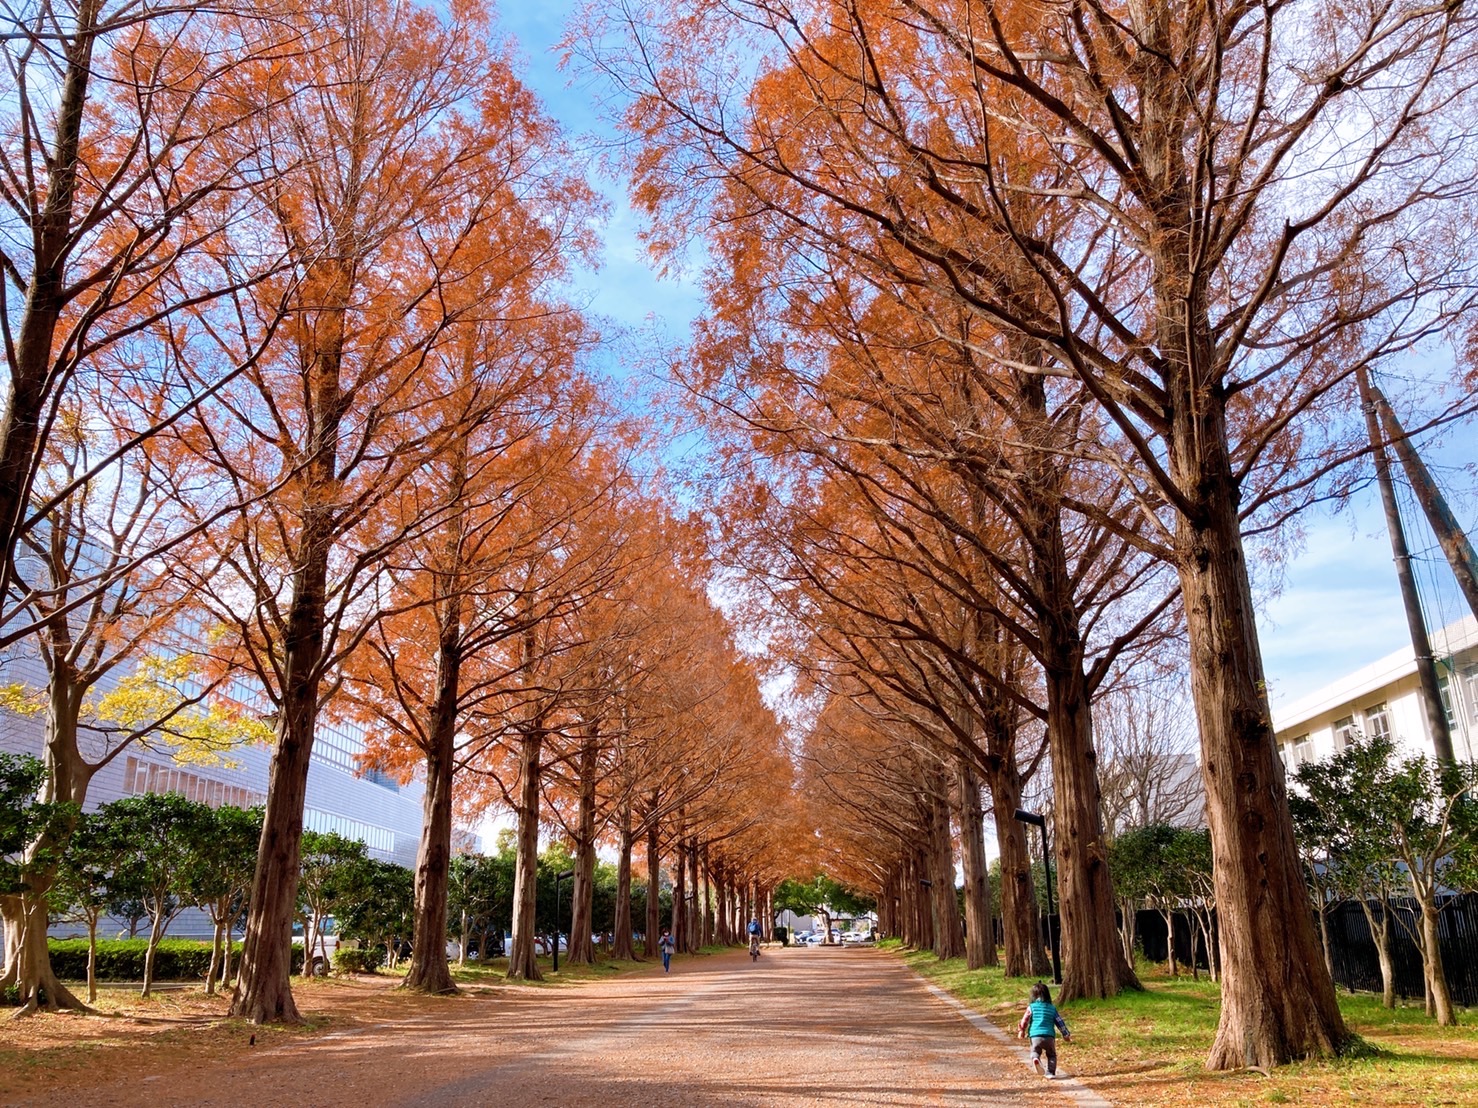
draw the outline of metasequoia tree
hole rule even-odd
[[[6,393],[0,419],[0,582],[9,583],[16,543],[51,507],[32,495],[50,435],[65,424],[64,405],[76,402],[73,385],[101,372],[114,381],[146,382],[167,400],[115,447],[122,451],[177,419],[207,392],[169,383],[158,360],[100,366],[99,355],[184,311],[248,286],[276,265],[271,251],[244,254],[225,267],[196,264],[218,250],[222,229],[256,209],[256,200],[240,186],[252,177],[251,167],[215,157],[218,140],[272,105],[270,96],[244,101],[222,93],[234,70],[246,63],[290,56],[292,36],[247,6],[152,3],[139,0],[67,0],[12,13],[0,46],[5,61],[0,176],[4,297],[0,299],[0,326],[6,349]],[[33,626],[13,613],[0,627],[0,643],[27,634]],[[109,454],[91,458],[93,466],[106,466]],[[74,475],[79,482],[94,474],[87,468]]]
[[[524,597],[510,573],[554,554],[562,537],[530,505],[548,471],[571,463],[586,437],[559,421],[541,432],[535,424],[500,420],[494,437],[476,434],[452,447],[430,470],[447,513],[443,523],[398,553],[382,594],[389,605],[346,666],[344,696],[368,728],[366,762],[393,773],[425,772],[425,807],[417,865],[415,927],[421,936],[444,934],[456,777],[467,756],[468,737],[458,735],[467,718],[507,694],[507,650],[532,629],[541,613],[519,603]],[[452,991],[444,945],[415,942],[406,986],[436,992]]]
[[[525,155],[535,144],[552,152],[558,139],[529,102],[530,96],[504,72],[505,88],[484,90],[486,99],[502,98],[511,125],[509,156],[489,167],[508,176],[498,184],[501,218],[478,229],[467,277],[450,283],[440,298],[454,305],[454,318],[427,358],[427,369],[450,386],[441,403],[421,408],[421,418],[432,433],[460,430],[445,452],[424,467],[420,479],[399,489],[391,509],[413,520],[430,512],[438,522],[406,543],[389,561],[377,587],[380,617],[345,667],[345,697],[370,729],[366,760],[390,772],[424,771],[426,788],[415,888],[414,940],[406,987],[433,992],[454,991],[443,943],[424,939],[445,934],[455,779],[466,753],[458,749],[458,730],[467,716],[504,691],[503,646],[529,629],[533,611],[521,605],[507,572],[557,555],[565,520],[533,505],[572,468],[603,421],[591,385],[574,366],[592,339],[576,313],[552,298],[549,286],[564,275],[571,250],[582,246],[590,197],[583,185],[558,173],[558,160]],[[521,206],[545,215],[509,234]],[[569,501],[564,510],[577,514],[585,508]]]
[[[1044,719],[1052,752],[1063,906],[1064,996],[1107,995],[1137,982],[1111,937],[1114,909],[1099,809],[1090,713],[1090,699],[1108,679],[1117,660],[1159,624],[1171,597],[1133,541],[1136,508],[1119,481],[1069,465],[1074,443],[1097,432],[1071,389],[1060,398],[1023,372],[1001,384],[963,341],[955,347],[911,331],[911,318],[884,301],[846,329],[837,320],[855,310],[825,281],[815,304],[799,303],[794,283],[785,283],[786,305],[759,313],[770,327],[788,320],[826,344],[812,368],[791,337],[758,335],[723,312],[710,328],[720,359],[732,359],[730,332],[742,331],[747,347],[739,380],[720,386],[724,407],[743,417],[753,437],[783,457],[810,456],[823,473],[809,487],[787,472],[786,485],[806,492],[757,498],[746,487],[738,497],[766,504],[756,543],[775,534],[774,519],[797,516],[786,557],[816,605],[874,621],[861,640],[871,644],[890,632],[941,656],[938,683],[971,700],[981,722],[962,731],[959,708],[920,688],[913,699],[932,709],[961,752],[983,771],[985,728],[1016,707]],[[1043,694],[1038,705],[989,662],[1000,650],[984,644],[991,634],[1021,644],[1041,666]],[[771,567],[775,557],[762,549],[753,564]],[[723,287],[730,292],[745,286],[738,274]]]
[[[625,565],[622,557],[639,515],[625,510],[634,488],[622,451],[591,449],[562,472],[551,475],[527,507],[542,539],[503,571],[501,587],[508,612],[520,621],[519,633],[506,641],[496,664],[502,668],[497,694],[468,714],[464,727],[469,737],[464,760],[476,773],[469,806],[485,808],[498,802],[512,809],[517,820],[513,931],[508,973],[511,978],[537,980],[542,976],[535,959],[538,847],[543,808],[544,775],[548,767],[578,745],[582,720],[577,712],[591,680],[587,609],[618,583]]]
[[[647,143],[637,166],[642,197],[683,217],[707,211],[692,184],[708,181],[755,199],[744,213],[773,220],[798,257],[851,253],[856,241],[835,228],[865,226],[864,245],[883,235],[897,254],[900,277],[924,284],[1005,332],[1038,343],[1048,356],[1038,371],[1073,378],[1103,416],[1102,459],[1131,478],[1161,557],[1177,571],[1186,615],[1221,924],[1223,1006],[1208,1065],[1221,1070],[1338,1052],[1347,1037],[1306,909],[1257,643],[1243,534],[1276,526],[1341,458],[1351,421],[1335,418],[1352,373],[1443,329],[1472,302],[1472,108],[1473,14],[1461,5],[1354,8],[1313,0],[1276,7],[1213,7],[1198,0],[1002,6],[967,0],[890,0],[810,6],[725,0],[675,12],[660,7],[630,21],[641,50],[605,60],[641,97],[630,116]],[[696,220],[665,223],[667,243]]]
[[[211,530],[220,563],[196,583],[224,627],[220,649],[270,706],[276,734],[261,845],[233,1014],[257,1022],[296,1020],[287,961],[307,777],[319,710],[332,691],[337,667],[374,624],[377,570],[398,543],[436,524],[442,504],[410,516],[397,490],[466,429],[423,418],[457,389],[432,359],[458,317],[473,307],[449,292],[501,259],[486,246],[529,225],[518,208],[507,208],[508,182],[542,155],[528,103],[503,61],[487,51],[487,15],[475,5],[459,6],[446,21],[411,3],[331,3],[285,14],[305,52],[280,65],[242,69],[238,95],[272,99],[290,87],[296,92],[246,129],[236,154],[261,166],[258,193],[272,218],[233,230],[233,247],[251,252],[258,240],[281,243],[291,262],[283,275],[237,298],[232,311],[199,312],[181,343],[200,353],[199,372],[210,372],[216,356],[235,362],[263,327],[281,323],[269,351],[219,395],[183,436],[235,487],[265,497],[231,527]]]

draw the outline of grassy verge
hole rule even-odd
[[[1202,1104],[1216,1105],[1301,1104],[1464,1105],[1478,1103],[1478,1027],[1438,1028],[1417,1008],[1383,1009],[1375,995],[1341,993],[1339,1000],[1348,1025],[1373,1049],[1364,1057],[1280,1066],[1269,1078],[1255,1072],[1209,1073],[1203,1068],[1219,1015],[1218,988],[1206,979],[1167,978],[1158,966],[1138,967],[1146,990],[1105,1001],[1077,1001],[1061,1006],[1076,1041],[1062,1046],[1063,1068],[1117,1103],[1137,1105]],[[999,969],[967,970],[962,960],[939,961],[927,952],[906,952],[894,950],[919,973],[987,1015],[1013,1035],[1033,978],[1006,978]]]

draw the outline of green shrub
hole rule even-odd
[[[365,973],[374,971],[383,961],[384,951],[378,947],[367,949],[340,947],[334,951],[332,958],[333,967],[335,974]]]
[[[154,980],[159,981],[203,981],[210,965],[212,946],[208,941],[165,938],[156,950]],[[98,940],[97,949],[97,980],[102,981],[142,981],[147,939]],[[48,941],[53,971],[63,980],[78,981],[87,979],[88,942],[85,938]],[[299,972],[302,964],[302,948],[294,947],[293,973]],[[233,965],[240,958],[241,942],[233,943]]]

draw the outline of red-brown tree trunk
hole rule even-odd
[[[568,951],[570,964],[593,964],[595,960],[593,938],[594,877],[596,858],[596,776],[599,747],[598,724],[592,723],[581,749],[578,766],[579,789],[572,897],[572,918]]]
[[[619,834],[617,872],[617,891],[614,915],[615,936],[612,954],[617,959],[634,960],[632,900],[632,865],[633,835],[629,803],[623,800],[619,808]]]
[[[654,793],[647,821],[646,836],[646,862],[647,872],[646,921],[643,948],[645,958],[656,958],[661,934],[660,923],[660,863],[659,830],[657,824],[657,798]]]
[[[1000,864],[1003,970],[1007,977],[1044,976],[1052,971],[1042,939],[1041,919],[1025,836],[1026,827],[1013,817],[1021,802],[1021,778],[1013,759],[992,758],[987,767],[987,783],[991,798]]]
[[[437,658],[435,699],[425,755],[425,791],[423,797],[423,820],[415,870],[412,958],[403,986],[409,989],[434,994],[449,994],[457,991],[447,959],[446,946],[452,824],[452,795],[461,662],[460,633],[460,604],[452,600],[443,616],[443,632]]]
[[[540,780],[543,731],[541,720],[525,728],[520,738],[518,822],[513,918],[513,942],[509,952],[508,979],[542,981],[542,973],[537,963],[535,944],[536,933],[538,838],[540,802]]]
[[[702,926],[703,906],[701,900],[702,890],[699,880],[698,849],[697,840],[689,837],[687,849],[688,873],[688,900],[687,935],[689,952],[696,952],[702,945]]]
[[[1176,532],[1176,551],[1190,643],[1192,687],[1202,742],[1202,771],[1207,793],[1206,815],[1213,843],[1222,969],[1220,1022],[1207,1064],[1210,1069],[1269,1067],[1300,1057],[1334,1055],[1348,1036],[1320,953],[1289,816],[1283,767],[1276,751],[1237,511],[1238,489],[1225,448],[1227,427],[1215,404],[1202,397],[1200,421],[1183,414],[1172,456],[1172,474],[1182,490],[1195,490],[1196,520],[1182,515]]]
[[[1062,982],[1058,995],[1061,1000],[1111,997],[1126,988],[1141,988],[1118,938],[1114,893],[1108,869],[1088,699],[1081,663],[1081,648],[1074,643],[1061,651],[1072,659],[1064,668],[1047,671],[1048,731],[1052,754],[1054,810],[1053,851],[1060,899]]]
[[[984,821],[979,780],[972,766],[962,758],[957,765],[957,793],[965,897],[965,954],[968,969],[978,969],[998,962],[990,911],[990,894],[984,843]]]
[[[936,764],[929,773],[929,847],[927,857],[927,878],[930,882],[930,909],[933,920],[933,952],[941,959],[964,957],[964,938],[955,883],[955,861],[950,822],[949,787],[943,767]]]
[[[671,932],[676,953],[691,953],[691,945],[688,924],[689,915],[686,840],[682,837],[683,817],[680,811],[677,832],[674,844]]]
[[[259,1024],[301,1022],[290,988],[292,926],[296,904],[305,799],[318,703],[319,671],[323,637],[323,588],[326,571],[326,545],[323,559],[315,559],[300,576],[289,626],[296,631],[286,644],[287,662],[276,745],[270,768],[267,801],[250,897],[239,974],[230,1010],[233,1017]]]

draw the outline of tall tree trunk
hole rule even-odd
[[[688,841],[687,854],[689,877],[688,917],[687,922],[689,952],[696,952],[701,946],[702,905],[700,900],[701,886],[699,880],[698,851],[697,840],[690,837]]]
[[[657,798],[654,792],[647,821],[646,836],[646,864],[647,872],[646,923],[643,947],[645,958],[657,958],[661,931],[660,924],[660,869],[659,832],[657,824]]]
[[[325,607],[329,556],[334,542],[334,491],[338,485],[336,452],[344,402],[338,383],[342,349],[342,310],[334,311],[312,365],[316,436],[303,477],[309,500],[300,512],[301,527],[291,587],[292,595],[282,649],[284,659],[278,725],[257,862],[248,904],[246,937],[230,1015],[256,1023],[300,1023],[290,986],[291,936],[298,885],[305,799],[318,711],[325,641]]]
[[[615,933],[612,955],[618,959],[631,960],[635,958],[633,939],[632,895],[632,866],[633,834],[629,801],[623,800],[619,808],[619,832],[617,886],[614,927]]]
[[[596,774],[599,749],[599,724],[592,723],[581,749],[578,767],[579,790],[572,898],[572,919],[568,953],[570,964],[593,964],[595,960],[593,941],[594,876],[596,857]]]
[[[536,929],[538,844],[540,800],[540,760],[542,752],[543,727],[540,719],[526,728],[521,735],[519,769],[520,792],[518,809],[517,848],[513,913],[513,941],[509,954],[508,979],[542,981],[535,950]]]
[[[458,991],[450,973],[446,952],[452,823],[452,801],[458,704],[460,700],[461,636],[460,602],[452,598],[442,620],[443,631],[437,657],[435,702],[425,757],[426,780],[423,801],[423,820],[415,873],[411,964],[403,983],[405,988],[432,994],[446,994]]]
[[[1025,836],[1026,827],[1013,817],[1021,802],[1021,778],[1014,762],[1001,759],[989,762],[987,782],[990,793],[1000,861],[1003,967],[1006,977],[1044,976],[1051,972],[1051,965],[1043,945],[1040,913]]]
[[[77,7],[71,38],[57,51],[65,57],[65,70],[56,99],[52,140],[47,158],[48,178],[42,185],[45,198],[39,218],[32,230],[32,268],[8,373],[8,393],[0,423],[0,581],[10,581],[16,542],[29,498],[34,461],[37,456],[44,411],[54,384],[53,365],[57,328],[65,305],[68,257],[76,246],[72,225],[82,142],[81,137],[102,0],[83,0]]]
[[[147,998],[151,995],[158,944],[162,938],[167,917],[164,904],[161,897],[161,902],[151,916],[151,925],[145,953],[141,996]]]
[[[1124,989],[1141,987],[1117,940],[1114,896],[1108,868],[1089,703],[1091,693],[1084,672],[1084,649],[1076,589],[1063,530],[1061,499],[1064,469],[1061,457],[1050,448],[1060,436],[1053,427],[1043,375],[1016,374],[1017,418],[1033,445],[1020,450],[1024,479],[1019,490],[1034,613],[1047,703],[1047,731],[1052,767],[1063,980],[1059,1000],[1112,997]]]
[[[679,811],[677,833],[674,840],[672,912],[671,933],[676,953],[687,953],[691,951],[687,924],[689,916],[686,841],[683,837],[684,822],[683,814]]]
[[[97,930],[100,912],[90,909],[87,914],[88,930],[88,947],[87,980],[88,1000],[89,1004],[95,1003],[97,998]],[[214,993],[214,988],[210,987],[207,992]],[[213,982],[208,979],[208,985],[213,987]]]
[[[979,780],[970,764],[961,757],[957,769],[957,790],[965,895],[965,953],[968,969],[978,969],[998,962],[990,914],[990,894],[984,845],[984,824]]]
[[[0,897],[0,918],[4,921],[7,938],[6,966],[0,977],[0,989],[15,987],[24,1013],[39,1009],[87,1011],[87,1006],[59,981],[52,969],[46,938],[49,925],[48,894],[59,868],[60,854],[73,828],[68,826],[47,832],[25,848],[28,889],[20,895]],[[93,770],[79,752],[77,733],[80,708],[86,690],[76,678],[76,671],[64,656],[70,637],[62,620],[51,633],[53,660],[50,668],[44,738],[44,763],[48,772],[39,797],[42,802],[75,804],[79,811],[86,798]]]
[[[1225,449],[1226,427],[1219,407],[1202,421],[1179,418],[1172,464],[1179,488],[1196,491],[1198,519],[1180,516],[1176,536],[1179,572],[1191,648],[1192,687],[1202,742],[1202,772],[1207,792],[1206,815],[1213,845],[1223,973],[1221,1017],[1207,1068],[1269,1067],[1300,1057],[1334,1055],[1348,1038],[1329,974],[1319,954],[1288,808],[1283,767],[1276,751],[1237,512],[1238,490]]]
[[[1108,868],[1087,689],[1082,667],[1082,648],[1075,628],[1044,620],[1044,655],[1061,659],[1063,664],[1045,669],[1048,716],[1047,726],[1052,756],[1054,809],[1053,848],[1059,898],[1062,974],[1060,1000],[1112,997],[1124,989],[1141,987],[1117,937],[1114,894]]]
[[[933,951],[941,959],[964,957],[964,940],[955,885],[955,863],[949,814],[949,789],[943,767],[936,764],[930,771],[929,789],[930,793],[929,848],[927,859],[927,875],[930,882],[930,906],[933,918]]]
[[[1359,902],[1371,936],[1376,947],[1382,983],[1382,1005],[1388,1009],[1395,1009],[1394,967],[1390,947],[1390,914],[1383,899],[1380,905],[1380,919],[1377,923],[1376,914],[1368,897],[1360,895]]]
[[[269,777],[268,795],[252,888],[249,898],[245,939],[230,1015],[256,1024],[301,1022],[290,988],[291,938],[299,874],[304,805],[317,706],[319,677],[316,669],[322,640],[321,605],[317,622],[305,616],[294,621],[302,625],[302,638],[288,645],[288,676]],[[318,575],[319,597],[324,578]]]

